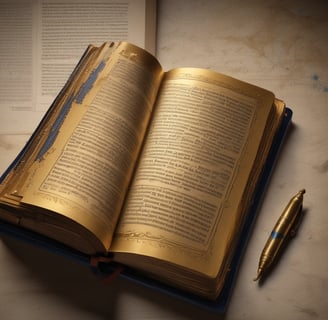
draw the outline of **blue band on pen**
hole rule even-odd
[[[279,239],[283,238],[283,234],[279,232],[275,231],[272,231],[271,236],[272,239]]]

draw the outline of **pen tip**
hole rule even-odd
[[[261,278],[262,274],[262,269],[259,269],[256,276],[253,280],[253,281],[257,281]]]

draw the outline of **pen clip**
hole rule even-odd
[[[302,211],[303,207],[301,204],[299,211],[295,220],[290,230],[289,235],[291,238],[295,237],[302,221],[303,216]]]

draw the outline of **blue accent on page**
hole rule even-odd
[[[102,61],[95,70],[92,71],[89,77],[85,83],[83,84],[82,85],[76,97],[76,102],[80,104],[82,103],[84,98],[89,91],[92,87],[97,78],[99,73],[102,71],[105,66],[105,62],[103,61]]]
[[[74,96],[70,96],[69,98],[63,106],[61,111],[59,115],[53,124],[49,133],[47,139],[41,148],[38,154],[37,155],[36,160],[42,161],[40,160],[42,160],[45,153],[50,149],[57,137],[60,129],[71,107],[71,105],[74,99]]]
[[[36,157],[36,160],[41,161],[45,155],[51,147],[55,141],[57,137],[61,127],[67,115],[71,108],[74,99],[78,104],[82,104],[83,100],[92,87],[97,78],[99,74],[103,69],[105,65],[105,63],[103,60],[97,67],[97,68],[93,70],[88,78],[85,83],[83,83],[79,91],[76,95],[71,95],[63,106],[61,111],[59,115],[52,126],[47,139],[41,148],[39,152]]]

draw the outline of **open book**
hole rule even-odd
[[[89,46],[67,83],[52,105],[19,158],[4,174],[0,187],[0,218],[10,223],[48,237],[90,256],[108,256],[113,261],[133,268],[150,278],[208,299],[216,299],[223,287],[240,234],[252,204],[254,194],[268,157],[269,151],[285,115],[285,105],[269,91],[209,70],[193,68],[179,68],[164,72],[156,58],[146,51],[127,42],[111,42],[98,47]]]

